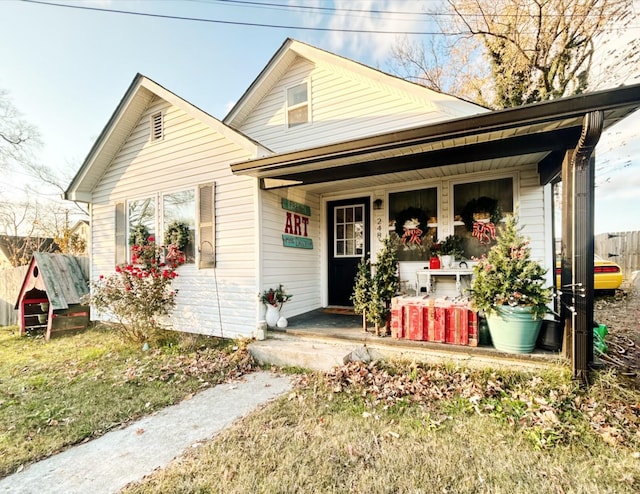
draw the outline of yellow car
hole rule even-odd
[[[619,288],[623,280],[623,275],[620,266],[616,263],[612,261],[603,259],[596,255],[594,258],[594,290],[598,291],[603,290],[615,290]],[[556,266],[556,286],[560,287],[560,274],[561,272],[559,260]]]

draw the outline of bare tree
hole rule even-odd
[[[36,128],[23,119],[10,98],[6,90],[0,89],[0,170],[5,170],[13,168],[18,164],[29,161],[31,157],[30,154],[33,148],[40,146],[40,138]]]
[[[43,164],[35,158],[34,153],[42,145],[37,129],[26,121],[14,105],[7,91],[0,89],[0,171],[10,176],[15,172],[27,177],[28,183],[22,186],[22,194],[15,193],[5,198],[4,191],[0,190],[0,203],[4,203],[15,212],[31,209],[28,215],[34,220],[45,208],[49,213],[45,216],[49,222],[66,211],[67,203],[63,206],[61,197],[65,189],[64,184],[69,183],[73,174],[70,167],[53,167]],[[29,225],[33,224],[25,219],[15,222],[10,220],[7,225],[5,214],[5,221],[0,221],[0,234],[3,227],[18,234],[29,234]],[[88,217],[88,212],[84,206],[75,202],[74,216],[79,219]],[[25,197],[38,197],[37,201],[15,201],[20,196]],[[13,220],[17,221],[21,215],[13,214]],[[59,234],[63,229],[53,230]]]
[[[404,77],[439,92],[455,95],[461,98],[487,106],[491,104],[492,95],[490,89],[490,83],[491,73],[488,65],[484,60],[476,42],[471,37],[430,37],[422,42],[411,42],[405,37],[392,47],[391,55],[393,62]],[[451,64],[455,59],[455,67]],[[442,29],[449,29],[443,25]]]
[[[437,47],[438,58],[432,59],[433,50],[407,49],[396,49],[393,55],[393,62],[405,70],[410,66],[414,73],[422,74],[429,88],[442,89],[433,80],[446,81],[446,77],[460,79],[447,87],[452,94],[473,99],[478,102],[498,108],[514,106],[580,93],[591,87],[589,79],[597,41],[603,35],[622,28],[622,23],[630,19],[631,0],[446,0],[452,16],[440,21],[442,31],[451,35],[451,39]],[[631,44],[620,57],[638,57],[638,44]],[[478,71],[478,63],[485,68]],[[438,42],[428,41],[433,47]],[[476,63],[470,66],[469,61]]]
[[[27,264],[30,260],[33,252],[56,252],[58,248],[53,239],[47,236],[39,227],[39,223],[37,219],[40,215],[40,204],[27,201],[19,202],[15,201],[0,203],[0,229],[4,234],[0,236],[0,242],[10,264],[14,267]]]

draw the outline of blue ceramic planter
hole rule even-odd
[[[498,308],[498,312],[487,316],[487,320],[492,341],[495,348],[503,352],[520,354],[525,353],[530,353],[534,350],[537,338],[539,334],[542,322],[540,318],[534,319],[531,307],[523,306],[502,306]]]

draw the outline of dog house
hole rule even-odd
[[[45,336],[48,340],[53,333],[84,329],[88,326],[90,313],[88,302],[84,300],[89,293],[87,278],[77,258],[73,256],[62,254],[40,253],[36,252],[31,259],[28,270],[22,284],[15,307],[18,311],[18,319],[22,336],[30,331],[45,330]]]

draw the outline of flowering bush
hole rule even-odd
[[[177,291],[171,289],[171,283],[178,275],[176,271],[177,267],[184,263],[184,254],[172,244],[165,249],[156,245],[153,237],[148,237],[148,242],[144,245],[134,245],[131,249],[132,263],[116,266],[114,274],[107,276],[101,275],[98,281],[92,284],[91,303],[100,311],[114,316],[123,334],[129,339],[142,342],[150,339],[155,331],[161,328],[160,317],[169,315],[174,307]]]
[[[263,292],[260,297],[261,301],[266,305],[271,305],[280,309],[282,308],[283,304],[292,298],[292,295],[287,294],[282,284],[281,284],[275,289],[271,288]]]
[[[497,236],[497,241],[487,254],[478,259],[478,263],[474,268],[474,276],[471,288],[473,302],[476,308],[483,310],[487,314],[495,312],[497,306],[505,305],[516,306],[532,306],[536,317],[543,317],[548,310],[547,305],[551,299],[551,288],[544,288],[546,270],[530,258],[531,252],[528,240],[519,234],[517,226],[517,220],[515,216],[509,216]]]

